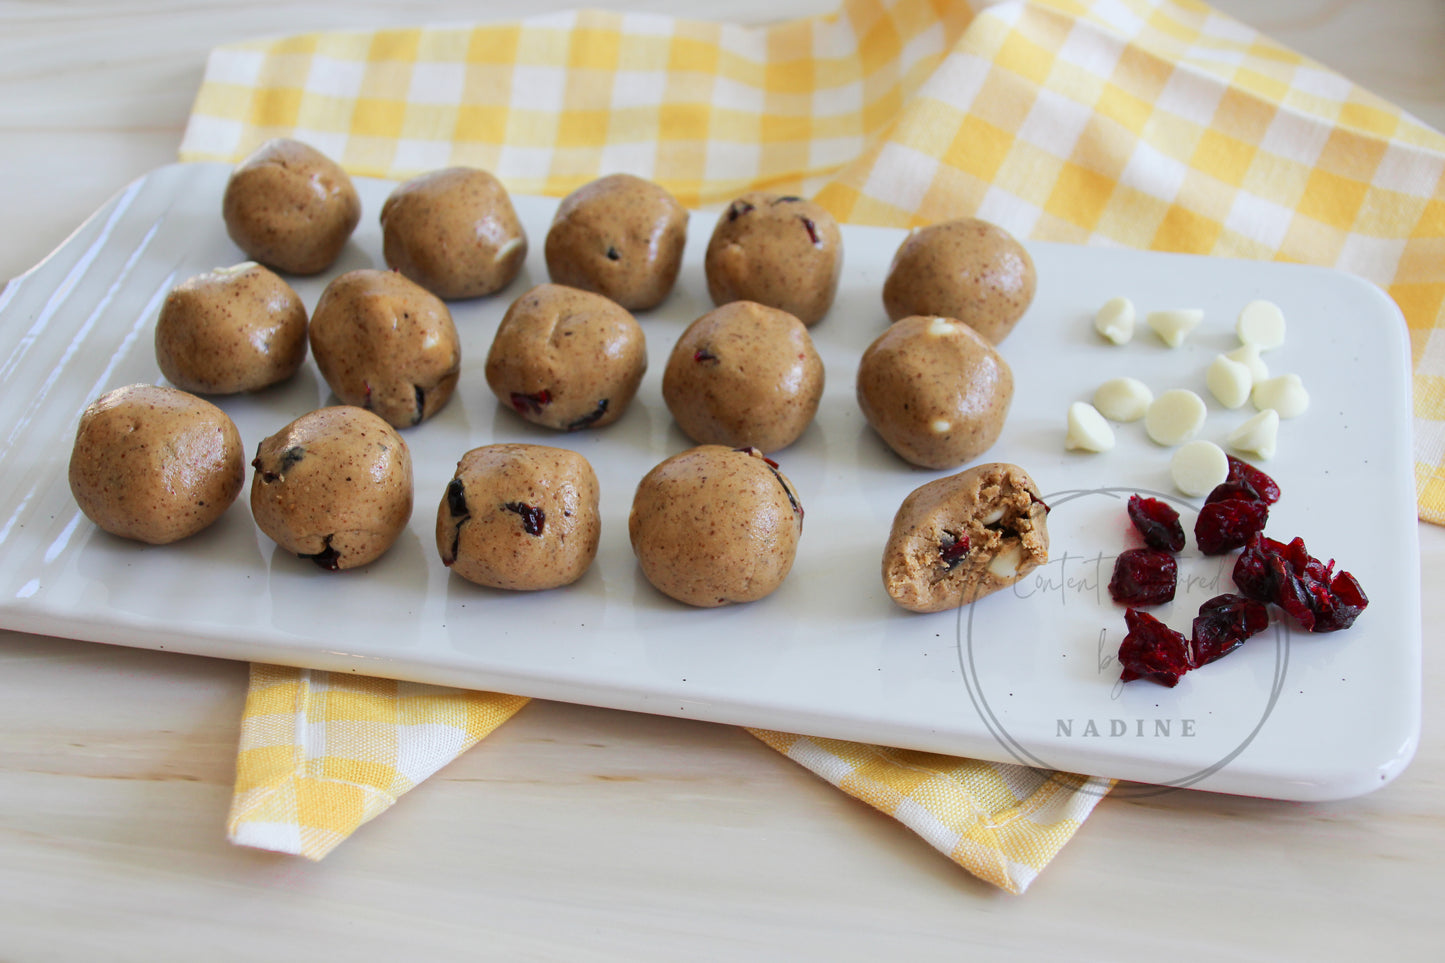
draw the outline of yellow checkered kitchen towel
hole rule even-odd
[[[1445,140],[1388,103],[1201,3],[1184,0],[1043,0],[977,5],[941,0],[848,0],[836,15],[756,28],[630,13],[570,12],[504,25],[317,34],[222,47],[212,54],[182,147],[183,160],[236,160],[269,136],[294,136],[314,144],[356,173],[395,178],[458,163],[490,169],[515,192],[559,195],[600,174],[623,170],[657,180],[691,206],[722,202],[750,187],[813,194],[845,222],[907,226],[973,213],[1030,238],[1315,263],[1351,270],[1383,286],[1400,306],[1409,325],[1415,375],[1415,462],[1421,518],[1445,523]],[[1073,783],[1024,770],[777,734],[755,734],[858,797],[904,821],[972,872],[1021,892],[1096,802],[1108,782]],[[287,680],[317,688],[316,674],[287,670]],[[240,785],[259,790],[244,754]],[[247,733],[261,712],[248,701]]]

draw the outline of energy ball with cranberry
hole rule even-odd
[[[662,386],[664,399],[682,431],[697,443],[756,447],[770,453],[794,442],[814,419],[824,386],[824,367],[805,326],[788,312],[747,301],[736,301],[719,307],[693,322],[679,338],[666,366]]]
[[[1013,397],[1012,370],[995,349],[969,326],[951,318],[915,316],[895,322],[864,351],[858,372],[856,388],[858,403],[869,424],[900,457],[922,467],[940,469],[957,467],[987,451],[1000,435]]]
[[[884,284],[883,301],[891,321],[915,315],[943,316],[962,320],[995,346],[1005,338],[1030,305],[1036,289],[1036,272],[1030,255],[1012,235],[994,224],[971,217],[936,224],[910,233],[896,253]]]
[[[658,464],[638,484],[629,520],[630,540],[644,575],[656,589],[676,600],[701,608],[758,600],[773,592],[783,581],[792,567],[803,522],[803,508],[788,478],[756,448],[737,449],[706,444],[683,452]]]
[[[582,576],[595,558],[600,536],[599,489],[596,474],[585,457],[569,450],[530,444],[493,444],[474,449],[463,456],[437,510],[436,544],[444,564],[461,577],[484,586],[513,590],[545,590],[571,584]]]
[[[993,462],[923,485],[906,498],[896,514],[882,560],[883,583],[890,597],[903,608],[917,612],[933,612],[955,608],[1012,585],[1048,560],[1047,507],[1030,475],[1017,465]]]
[[[384,203],[380,217],[383,233],[383,250],[386,264],[445,300],[477,297],[494,293],[509,284],[520,271],[528,250],[527,238],[504,186],[490,173],[477,168],[455,167],[423,174],[399,185]]]
[[[460,347],[458,335],[448,308],[438,297],[396,272],[362,269],[338,276],[326,287],[313,312],[309,335],[311,349],[322,375],[341,402],[373,411],[395,427],[411,427],[437,413],[451,397],[460,373]]]
[[[745,299],[789,312],[809,327],[823,318],[833,303],[842,267],[842,240],[836,221],[826,209],[801,197],[755,192],[736,198],[718,219],[705,256],[705,271],[710,296],[717,306]]]
[[[361,201],[349,177],[339,165],[314,148],[299,141],[281,138],[268,141],[236,167],[227,183],[223,199],[223,219],[230,238],[253,259],[278,270],[295,275],[312,275],[331,267],[360,220]]]
[[[174,388],[137,384],[109,391],[86,408],[81,417],[69,465],[69,486],[83,514],[102,529],[117,536],[153,544],[166,544],[193,535],[215,522],[236,498],[244,484],[244,455],[238,430],[230,417],[211,403]]]
[[[672,289],[679,273],[686,236],[688,213],[669,192],[657,184],[632,175],[615,174],[587,183],[562,199],[545,241],[545,257],[552,282],[596,292],[631,310],[644,310],[660,304]]]
[[[262,389],[290,378],[303,362],[307,351],[307,312],[299,296],[284,280],[268,269],[252,261],[192,277],[171,290],[162,306],[155,331],[155,348],[158,365],[168,380],[183,390],[212,394],[228,394]]]
[[[647,367],[645,334],[628,310],[600,295],[556,284],[541,284],[525,293],[510,306],[496,332],[485,366],[486,381],[500,401],[529,421],[553,429],[568,431],[605,426],[622,416],[636,392]]]
[[[283,549],[333,571],[359,567],[377,559],[389,549],[408,523],[413,507],[413,472],[409,449],[395,429],[373,413],[349,405],[321,408],[298,418],[258,445],[249,500],[257,526]]]

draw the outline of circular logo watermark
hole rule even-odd
[[[990,668],[986,643],[975,644],[975,605],[966,604],[957,609],[956,636],[960,672],[973,705],[994,739],[1020,764],[1067,774],[1070,767],[1051,760],[1059,744],[1058,739],[1140,737],[1194,739],[1199,719],[1181,716],[1148,718],[1090,711],[1077,713],[1073,705],[1056,720],[1052,740],[1041,736],[1036,724],[1011,730],[1001,700],[1022,682],[993,678],[998,672]],[[1233,734],[1211,754],[1210,761],[1168,781],[1119,785],[1113,794],[1144,797],[1192,787],[1229,765],[1251,744],[1273,712],[1283,688],[1289,660],[1291,634],[1283,621],[1275,620],[1268,631],[1275,645],[1272,673],[1262,705],[1247,717],[1232,719]],[[1014,593],[1038,606],[1055,600],[1067,603],[1067,592],[1100,594],[1116,554],[1073,555],[1066,550],[1037,570],[1027,588],[1022,581],[1014,586]],[[1123,634],[1124,608],[1103,596],[1094,662],[1100,692],[1111,702],[1117,702],[1123,690],[1117,653]],[[1067,507],[1096,506],[1100,498],[1116,504],[1134,493],[1172,503],[1181,514],[1197,514],[1198,506],[1168,494],[1133,488],[1064,489],[1044,496],[1052,518]],[[1233,555],[1209,559],[1220,568],[1212,574],[1181,573],[1181,587],[1211,590],[1214,595],[1234,591],[1232,584],[1224,585],[1223,562],[1232,562]],[[1103,793],[1109,790],[1085,786],[1082,791]],[[1138,680],[1131,686],[1154,686],[1153,682]],[[1258,649],[1263,633],[1249,643]],[[1084,573],[1066,571],[1071,562]],[[1179,555],[1181,561],[1207,558]],[[1057,565],[1057,573],[1037,574]]]

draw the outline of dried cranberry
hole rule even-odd
[[[1185,536],[1177,511],[1159,499],[1142,497],[1136,494],[1129,498],[1127,512],[1132,523],[1142,536],[1146,545],[1154,549],[1176,553],[1182,551],[1185,545]]]
[[[720,360],[707,348],[700,348],[695,351],[693,358],[694,362],[699,363],[716,363]]]
[[[545,523],[545,511],[541,508],[518,502],[508,502],[503,507],[507,510],[518,514],[521,518],[524,530],[530,535],[539,536],[543,534]]]
[[[1264,501],[1252,487],[1242,482],[1226,481],[1217,486],[1206,496],[1205,504],[1234,499],[1250,501]]]
[[[950,571],[958,565],[970,550],[970,538],[967,532],[956,533],[945,531],[940,542],[939,554],[944,567]]]
[[[1269,504],[1273,504],[1279,500],[1281,493],[1279,486],[1271,477],[1254,466],[1231,455],[1227,455],[1228,467],[1227,483],[1243,484],[1253,491],[1257,498]]]
[[[812,244],[817,247],[821,247],[822,243],[815,224],[810,218],[799,216],[805,228]]]
[[[1269,621],[1268,611],[1262,603],[1236,594],[1224,594],[1213,598],[1202,604],[1192,624],[1192,650],[1196,667],[1215,661],[1232,651],[1250,637],[1267,628]]]
[[[1302,539],[1296,537],[1288,545],[1260,535],[1252,539],[1235,564],[1233,575],[1235,583],[1245,595],[1258,601],[1275,603],[1291,615],[1308,632],[1328,632],[1348,628],[1369,603],[1357,579],[1347,571],[1334,572],[1334,560],[1324,563],[1309,554]]]
[[[1124,614],[1128,631],[1121,643],[1117,659],[1123,667],[1121,679],[1126,682],[1141,678],[1172,688],[1193,665],[1188,640],[1152,616],[1131,607]]]
[[[1195,524],[1195,539],[1200,551],[1206,555],[1217,555],[1245,546],[1253,536],[1263,531],[1268,517],[1268,504],[1262,500],[1232,498],[1208,503],[1201,510]]]
[[[514,409],[524,415],[530,412],[535,415],[541,413],[542,409],[552,401],[550,393],[546,388],[534,394],[528,394],[517,392],[510,392],[510,401]]]
[[[1117,559],[1109,586],[1109,591],[1114,601],[1129,605],[1150,605],[1166,603],[1174,599],[1177,581],[1177,563],[1172,555],[1152,549],[1140,548],[1124,551]]]

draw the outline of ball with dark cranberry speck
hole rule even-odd
[[[748,301],[734,301],[707,313],[690,325],[677,340],[665,369],[662,386],[663,398],[682,431],[695,442],[733,447],[751,446],[773,453],[793,443],[815,418],[825,381],[823,363],[804,324],[785,311]]]
[[[705,445],[676,454],[653,468],[638,484],[629,519],[629,536],[643,574],[656,589],[676,600],[701,608],[760,600],[778,588],[791,570],[803,524],[803,507],[790,481],[758,449]]]
[[[437,509],[436,544],[443,563],[458,575],[479,585],[510,590],[544,590],[572,584],[586,572],[596,555],[600,537],[599,488],[595,472],[585,457],[570,450],[531,444],[491,444],[471,450],[462,457]]]
[[[614,174],[585,184],[561,200],[545,240],[545,256],[551,281],[598,293],[633,311],[649,309],[661,303],[672,289],[680,270],[689,214],[671,194],[659,185],[629,174]]]
[[[631,402],[647,368],[646,340],[641,326],[627,310],[603,296],[557,284],[540,284],[521,296],[508,309],[497,330],[486,361],[485,374],[489,386],[503,405],[511,408],[527,421],[557,430],[570,431],[606,426],[621,417]]]
[[[842,239],[836,221],[824,207],[800,197],[753,191],[734,200],[719,217],[705,255],[705,273],[710,295],[717,306],[745,299],[789,312],[809,327],[827,315],[835,297],[843,262]]]
[[[450,398],[458,380],[461,354],[458,334],[447,306],[436,296],[397,272],[363,269],[342,274],[327,285],[314,309],[309,332],[311,351],[325,380],[343,404],[366,408],[397,428],[413,426],[439,412]]]
[[[253,463],[254,472],[250,496],[252,513],[259,528],[280,547],[327,570],[353,569],[376,560],[390,548],[409,521],[413,505],[413,472],[409,448],[394,428],[377,415],[351,405],[322,408],[302,416],[261,442]]]

